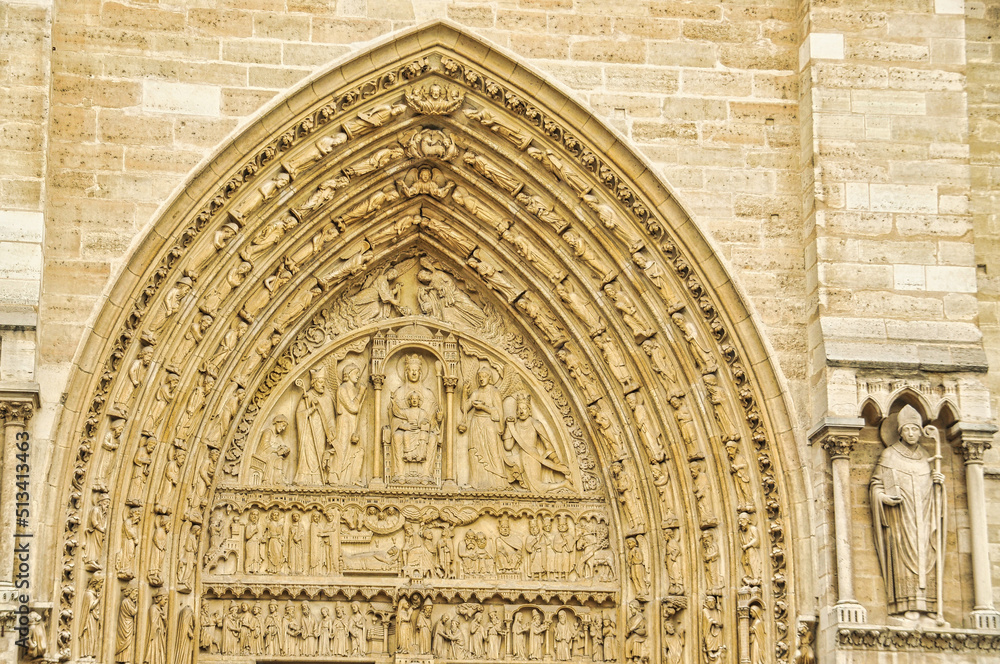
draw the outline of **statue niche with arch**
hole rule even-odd
[[[439,485],[442,479],[441,458],[441,445],[445,416],[443,407],[444,387],[443,361],[424,349],[402,347],[386,364],[395,366],[395,370],[386,376],[386,392],[389,396],[386,406],[386,424],[380,429],[384,463],[384,476],[388,484],[418,484]],[[433,367],[433,372],[427,369]]]
[[[939,429],[931,423],[925,426],[923,417],[913,405],[905,404],[883,419],[878,430],[884,447],[874,467],[869,484],[875,551],[884,580],[888,614],[901,616],[904,621],[915,622],[923,616],[933,616],[940,625],[944,625],[942,596],[945,537],[946,531],[944,477],[942,470],[942,444]],[[933,442],[933,454],[929,454],[922,445],[926,442]]]

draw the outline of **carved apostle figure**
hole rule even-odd
[[[365,655],[367,652],[367,645],[366,638],[367,626],[365,617],[362,611],[360,603],[355,601],[351,605],[352,614],[347,625],[348,629],[348,636],[350,648],[350,654],[355,656],[360,655]]]
[[[397,104],[393,105],[383,105],[372,108],[344,121],[343,128],[349,139],[353,138],[378,129],[394,118],[402,114],[407,110],[405,105]]]
[[[611,466],[611,473],[613,482],[619,497],[619,501],[623,508],[630,533],[636,533],[641,531],[644,525],[642,514],[642,507],[633,481],[630,474],[621,461],[614,461]]]
[[[388,147],[379,149],[373,152],[367,159],[363,159],[343,169],[344,174],[351,178],[369,173],[384,168],[394,161],[404,158],[404,149],[397,145],[391,145]]]
[[[288,561],[291,574],[300,574],[304,572],[306,567],[305,554],[304,531],[304,527],[301,521],[301,514],[297,512],[292,512],[290,516],[290,524],[288,530]]]
[[[515,407],[515,414],[506,418],[506,427],[503,435],[504,457],[508,483],[517,484],[522,488],[537,493],[542,493],[572,486],[568,468],[559,457],[540,422],[533,417],[530,395],[521,392],[514,395]]]
[[[546,170],[553,174],[560,180],[570,185],[577,194],[582,194],[588,191],[590,187],[586,180],[566,164],[565,160],[557,155],[557,153],[550,149],[543,150],[538,148],[528,147],[527,152],[530,157],[540,162]]]
[[[752,522],[749,513],[741,512],[738,517],[739,537],[741,550],[741,564],[743,568],[743,584],[747,586],[757,586],[761,585],[762,565],[759,530]]]
[[[285,440],[284,435],[288,425],[288,419],[282,414],[278,414],[272,420],[271,425],[262,434],[258,449],[258,455],[266,460],[266,469],[264,474],[263,483],[274,485],[281,485],[288,482],[288,471],[287,464],[291,451]]]
[[[495,184],[512,195],[517,194],[523,186],[522,182],[518,181],[516,177],[503,169],[493,162],[467,149],[463,156],[464,163],[481,176]]]
[[[339,189],[346,187],[349,183],[348,177],[344,175],[338,175],[321,182],[318,187],[303,205],[292,210],[295,215],[301,219],[307,216],[313,211],[333,199]]]
[[[334,220],[338,228],[350,222],[359,220],[373,215],[387,205],[391,205],[400,199],[400,194],[394,185],[386,185],[380,190],[376,191],[353,206]]]
[[[580,295],[575,289],[572,282],[568,279],[554,286],[555,292],[560,298],[589,328],[588,332],[592,337],[606,330],[606,325],[599,315],[595,313],[590,304],[588,299]]]
[[[474,303],[466,292],[459,286],[451,275],[437,268],[434,263],[421,259],[422,269],[417,272],[417,280],[421,285],[418,290],[421,312],[447,321],[477,328],[483,325],[487,316],[480,307]],[[425,217],[423,226],[436,233],[435,227],[439,224],[446,226],[443,222]]]
[[[270,513],[270,518],[264,529],[265,551],[267,562],[267,571],[271,574],[284,573],[286,560],[284,546],[284,524],[281,511],[275,510]]]
[[[633,598],[628,605],[628,617],[625,647],[627,660],[634,664],[639,664],[648,661],[646,642],[648,634],[645,612],[641,602]]]
[[[97,494],[97,500],[89,512],[85,532],[84,562],[87,569],[92,571],[101,569],[101,560],[107,528],[107,522],[110,499],[107,494]]]
[[[713,595],[706,595],[704,602],[702,612],[703,651],[706,663],[711,664],[722,661],[727,647],[723,643],[722,633],[723,629],[722,615],[718,605],[717,597]]]
[[[528,652],[530,660],[540,660],[546,655],[545,648],[547,638],[547,634],[551,625],[551,618],[543,620],[543,616],[540,610],[534,608],[528,632]]]
[[[348,633],[347,620],[345,609],[339,602],[335,608],[335,618],[333,622],[329,654],[340,656],[346,656],[348,653]]]
[[[119,579],[127,581],[134,577],[133,566],[136,552],[139,542],[139,526],[141,518],[141,510],[133,509],[123,518],[121,543],[116,564],[116,573]]]
[[[567,609],[562,609],[557,614],[557,618],[554,631],[555,651],[555,659],[558,661],[567,661],[571,659],[572,655],[572,641],[576,631],[575,618],[572,624],[568,619],[569,615]]]
[[[115,661],[121,664],[130,664],[133,660],[132,654],[135,636],[135,620],[138,609],[138,587],[129,585],[124,591],[119,610],[116,632],[116,646]]]
[[[432,640],[433,620],[432,616],[433,608],[433,603],[429,600],[425,600],[416,618],[416,624],[414,642],[417,654],[428,655],[432,653]]]
[[[277,602],[273,600],[268,605],[268,615],[264,618],[263,625],[263,654],[270,655],[279,655],[283,649],[283,634],[281,631],[281,622],[279,614],[279,607]]]
[[[501,121],[502,120],[485,108],[477,110],[469,108],[464,110],[464,114],[471,120],[477,120],[496,134],[508,140],[520,149],[527,147],[531,140],[531,135],[524,131]]]
[[[414,609],[412,609],[407,599],[404,597],[399,599],[396,615],[396,629],[397,653],[408,654],[413,646],[413,619]]]
[[[467,264],[474,269],[487,284],[500,293],[511,303],[524,291],[509,280],[502,274],[502,270],[477,258],[473,257],[467,260]]]
[[[177,581],[179,589],[183,592],[189,592],[193,586],[193,579],[199,547],[199,540],[201,532],[201,526],[197,524],[192,524],[184,540],[183,549],[178,566]]]
[[[941,571],[936,568],[936,537],[942,506],[935,506],[935,484],[943,484],[943,475],[932,471],[928,456],[920,444],[922,433],[936,436],[936,429],[929,427],[921,432],[922,417],[910,406],[906,406],[898,413],[896,430],[900,438],[882,452],[869,482],[876,551],[884,578],[889,614],[904,614],[907,619],[916,619],[920,613],[935,612],[937,599],[931,583],[932,575]]]
[[[153,603],[149,611],[149,626],[146,637],[147,641],[144,659],[144,664],[167,664],[167,628],[166,624],[167,592],[161,592],[153,596]]]
[[[509,227],[510,222],[485,204],[479,199],[472,195],[468,189],[462,186],[457,186],[452,194],[453,201],[468,212],[486,223],[500,232]]]
[[[562,236],[570,247],[574,255],[591,269],[593,276],[601,279],[602,283],[607,283],[613,279],[615,273],[611,266],[602,258],[594,252],[592,248],[586,243],[581,235],[572,229],[568,229]]]
[[[101,608],[104,577],[101,572],[97,572],[90,579],[83,603],[83,625],[81,629],[80,642],[81,653],[85,657],[96,657],[99,651],[100,631],[102,612]]]
[[[664,632],[662,640],[664,651],[664,660],[665,664],[680,664],[683,651],[685,636],[685,630],[670,619],[665,619],[663,624]]]
[[[522,567],[522,555],[523,541],[512,533],[509,515],[505,514],[499,517],[498,524],[498,536],[495,540],[495,552],[496,568],[499,574],[516,574],[520,572]]]
[[[402,306],[399,299],[402,288],[402,284],[394,283],[401,275],[395,267],[389,267],[384,270],[368,275],[361,290],[353,297],[352,304],[356,314],[355,323],[359,326],[390,317],[393,311],[397,311],[401,315],[407,315],[411,313],[408,307]]]
[[[27,635],[24,641],[25,655],[28,660],[36,660],[41,659],[45,656],[47,648],[47,636],[42,617],[38,612],[33,611],[28,614],[28,622]]]

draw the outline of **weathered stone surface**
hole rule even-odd
[[[717,284],[702,302],[690,300],[684,315],[701,326],[705,306],[722,311],[729,336],[718,342],[739,349],[756,390],[771,395],[767,417],[783,431],[781,459],[794,460],[778,485],[794,487],[813,531],[784,533],[817,569],[797,568],[789,583],[819,604],[800,607],[794,616],[820,614],[820,629],[833,629],[822,610],[839,600],[828,461],[807,445],[805,433],[825,417],[859,417],[864,396],[877,383],[912,386],[911,401],[960,404],[959,419],[986,425],[1000,408],[1000,279],[1000,139],[998,3],[945,0],[737,4],[659,0],[619,3],[548,0],[473,3],[454,0],[312,0],[173,3],[83,0],[76,2],[7,2],[0,13],[0,382],[40,380],[43,393],[31,434],[43,447],[38,468],[70,468],[83,419],[72,433],[62,425],[90,408],[81,386],[100,373],[101,354],[85,340],[113,338],[135,299],[139,274],[163,254],[158,240],[176,227],[161,218],[174,196],[210,199],[209,181],[267,201],[261,212],[306,205],[329,168],[330,179],[365,157],[352,134],[346,150],[316,147],[315,170],[268,189],[255,172],[279,168],[277,159],[244,171],[226,160],[194,173],[233,139],[249,159],[264,136],[334,136],[350,121],[366,141],[405,140],[358,117],[373,110],[374,87],[334,120],[296,129],[294,114],[327,101],[288,95],[328,62],[365,51],[380,39],[390,46],[343,75],[351,81],[427,44],[403,31],[415,22],[445,17],[473,35],[462,37],[469,63],[486,67],[544,113],[563,114],[569,131],[608,163],[599,176],[634,178],[644,186],[635,207],[664,213],[671,224],[705,233],[677,245],[699,283]],[[566,307],[570,342],[590,344],[593,313],[576,314],[552,292],[560,261],[575,254],[541,231],[562,223],[606,231],[593,256],[566,264],[567,277],[616,334],[643,331],[641,321],[622,322],[601,282],[591,289],[585,260],[610,263],[608,283],[626,284],[621,296],[655,308],[688,297],[688,284],[664,263],[671,289],[661,290],[641,257],[612,254],[631,243],[605,207],[635,192],[598,188],[588,200],[573,182],[596,173],[593,163],[546,164],[530,149],[549,144],[543,132],[480,89],[468,92],[464,108],[487,109],[497,117],[473,122],[460,113],[436,118],[447,128],[476,125],[475,154],[516,156],[508,173],[465,166],[461,156],[441,165],[433,191],[469,190],[467,178],[483,178],[504,193],[520,184],[534,207],[520,210],[509,196],[470,192],[462,215],[515,223],[504,241],[494,227],[484,232],[503,248],[503,278],[531,273],[530,290]],[[874,626],[889,623],[880,568],[873,551],[867,481],[881,448],[872,423],[896,403],[880,400],[851,459],[855,592]],[[961,455],[944,460],[949,507],[944,614],[954,627],[966,621],[974,603],[974,553]],[[626,607],[636,591],[623,568],[623,594],[614,608],[623,662],[630,620],[647,620],[648,634],[633,662],[670,660],[659,604],[641,599],[639,614]],[[650,317],[669,325],[657,336],[684,344],[685,404],[696,412],[698,434],[711,436],[717,421],[696,352],[662,311]],[[684,662],[703,655],[701,618],[711,570],[692,557],[677,625],[686,629]],[[362,176],[352,176],[347,191],[336,186],[322,205],[343,206],[346,232],[383,223]],[[684,442],[670,402],[645,392],[660,374],[641,373],[642,397],[669,441]],[[619,364],[595,343],[580,356],[618,393],[634,349]],[[797,647],[791,618],[785,636],[768,627],[764,660],[790,661]],[[40,528],[56,534],[66,518],[53,507],[56,489],[46,486],[34,506]],[[998,450],[985,453],[989,528],[996,528]],[[116,600],[104,606],[102,634],[114,634],[123,584],[106,568],[104,587],[118,586]],[[983,655],[968,649],[952,653],[900,650],[901,661],[938,661]],[[740,551],[723,547],[721,561],[735,588],[743,583]],[[239,308],[220,310],[206,338],[219,339],[239,317]],[[153,598],[143,590],[136,620],[142,639],[151,631]],[[872,662],[885,655],[840,640],[840,658]],[[203,332],[158,333],[158,349],[181,348]],[[161,437],[150,477],[168,474],[170,435]],[[45,552],[38,561],[41,578],[59,579],[59,553]],[[283,312],[264,308],[251,336],[260,341]],[[178,519],[170,533],[170,551],[182,552],[191,522]],[[559,338],[529,297],[517,312]],[[50,656],[57,657],[58,609],[45,614]],[[410,168],[387,163],[364,177],[405,179]],[[250,284],[276,278],[275,264],[254,260]],[[460,205],[424,192],[423,214]],[[659,539],[642,550],[655,569],[666,569]],[[278,124],[260,114],[277,97],[289,111]],[[700,525],[683,538],[684,555],[700,555]],[[634,409],[621,398],[613,413],[632,433]],[[726,605],[724,639],[736,639],[735,605]],[[421,222],[414,227],[432,244],[454,243]],[[307,222],[287,231],[303,248],[312,242]],[[636,226],[651,258],[668,248]],[[716,496],[736,495],[736,480],[723,471]],[[400,206],[378,208],[404,220],[400,185],[387,181]],[[753,322],[764,341],[746,347],[742,330]],[[195,316],[205,301],[185,300],[177,316]],[[695,335],[724,361],[710,328]],[[58,589],[42,586],[35,597],[58,606]],[[739,393],[725,399],[729,417],[742,416]],[[82,552],[75,559],[78,580],[92,576]],[[405,283],[409,298],[425,287],[412,272]],[[153,505],[142,523],[144,538],[156,529]],[[281,160],[311,160],[305,143]],[[180,370],[206,361],[207,349],[180,363]],[[82,620],[85,583],[70,608]],[[107,529],[116,547],[122,543],[120,519]],[[222,598],[204,596],[211,611],[225,611]],[[306,299],[305,270],[291,285]],[[514,64],[479,38],[514,52]],[[694,493],[677,502],[690,510],[698,516]],[[408,127],[429,121],[406,108]],[[9,329],[34,326],[39,330],[15,339]],[[220,277],[202,269],[194,288]],[[186,401],[197,379],[190,377],[179,387]],[[597,436],[585,411],[574,421]],[[339,82],[311,88],[322,94],[344,87]],[[406,104],[397,87],[384,104]],[[107,661],[116,648],[108,644],[96,661]],[[824,649],[843,637],[816,637]],[[652,480],[643,505],[659,496]],[[763,377],[763,366],[775,366],[777,379]],[[687,468],[672,484],[684,491]],[[754,527],[767,537],[759,508]],[[552,626],[550,658],[559,659]],[[571,88],[567,98],[545,83]],[[226,247],[234,261],[244,245]],[[286,389],[290,404],[303,390]],[[460,242],[448,251],[468,256]],[[77,644],[69,659],[86,657]]]

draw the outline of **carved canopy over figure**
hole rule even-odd
[[[399,362],[404,384],[392,391],[389,407],[389,417],[391,434],[391,474],[394,479],[427,481],[432,478],[436,453],[440,436],[440,428],[443,412],[435,395],[424,383],[424,360],[416,353],[403,356]]]
[[[905,613],[911,620],[919,614],[936,612],[937,600],[932,582],[936,569],[936,534],[943,511],[936,513],[934,484],[943,484],[943,475],[932,472],[928,455],[920,445],[922,418],[914,408],[906,406],[898,413],[896,431],[900,437],[881,453],[870,480],[870,494],[876,551],[884,578],[889,614]],[[928,434],[937,434],[932,426]]]

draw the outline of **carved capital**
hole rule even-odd
[[[856,435],[827,435],[819,442],[825,451],[826,450],[831,459],[848,458],[853,450],[858,438]]]
[[[381,391],[384,386],[385,378],[386,378],[384,374],[372,374],[370,378],[373,385],[374,389]]]
[[[26,426],[28,422],[34,413],[34,403],[29,400],[0,400],[0,422],[6,425],[13,425],[22,427]]]
[[[993,439],[998,430],[995,425],[987,423],[978,423],[960,422],[950,427],[947,433],[948,439],[962,451],[965,464],[982,464],[984,453],[991,448]]]
[[[865,424],[865,420],[858,418],[842,418],[826,417],[809,434],[810,445],[817,444],[826,450],[832,460],[848,458],[858,440],[858,436]]]
[[[963,439],[961,446],[965,464],[982,464],[984,454],[987,450],[991,449],[992,445],[990,441],[982,439]]]
[[[458,377],[454,376],[447,376],[442,378],[443,383],[446,393],[453,393],[457,387],[458,381]]]

